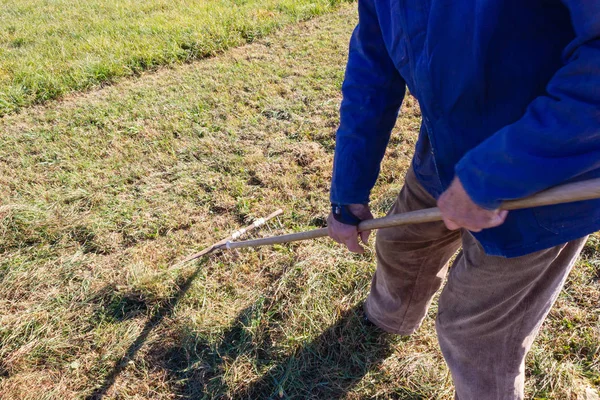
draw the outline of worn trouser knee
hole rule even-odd
[[[372,282],[370,294],[365,305],[365,310],[370,320],[388,332],[407,335],[415,331],[421,323],[426,314],[434,294],[440,287],[446,274],[448,261],[460,246],[460,232],[448,230],[442,221],[383,229],[378,231],[376,240],[377,258],[377,269]],[[409,170],[405,184],[394,205],[388,215],[402,213],[436,206],[436,201],[418,182],[413,172]]]
[[[509,259],[487,255],[472,235],[463,233],[463,250],[457,258],[450,272],[447,283],[440,297],[436,325],[440,346],[452,374],[457,396],[461,400],[517,400],[524,398],[525,358],[542,323],[559,293],[573,264],[585,243],[585,238],[521,257]]]
[[[493,399],[502,400],[523,399],[525,357],[541,325],[557,296],[574,262],[585,242],[584,238],[525,256],[511,259],[488,256],[469,232],[448,231],[442,222],[385,229],[379,232],[377,242],[377,268],[365,306],[368,317],[385,331],[401,334],[410,334],[418,327],[425,315],[435,292],[441,285],[446,274],[447,262],[462,244],[463,249],[455,261],[439,301],[436,327],[442,351],[452,374],[458,398],[462,400],[476,399],[480,400]],[[389,214],[396,214],[435,206],[435,200],[421,187],[413,173],[409,170],[405,185]]]

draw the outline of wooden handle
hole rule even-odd
[[[581,201],[600,198],[600,178],[591,180],[567,184],[555,187],[526,198],[504,202],[500,208],[507,210],[512,210]],[[372,230],[417,223],[433,222],[443,219],[440,210],[436,207],[399,214],[363,221],[358,226],[358,231]],[[259,239],[237,242],[227,242],[225,247],[229,249],[252,247],[285,243],[313,239],[328,236],[327,227],[314,230]]]
[[[507,210],[511,210],[567,203],[595,199],[600,198],[600,178],[566,184],[554,187],[538,193],[532,196],[517,200],[508,201],[503,203],[500,208]]]

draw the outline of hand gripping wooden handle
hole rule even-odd
[[[504,202],[499,208],[506,210],[512,210],[581,201],[600,198],[600,178],[567,184],[548,189],[526,198]],[[442,219],[440,210],[436,207],[368,220],[361,222],[358,227],[359,231],[379,229],[410,224],[438,221]],[[328,236],[327,227],[314,230],[239,242],[227,242],[224,247],[231,249],[278,244],[311,239]]]

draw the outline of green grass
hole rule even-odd
[[[337,399],[452,399],[452,383],[436,341],[433,323],[435,304],[421,329],[408,339],[378,334],[360,324],[357,311],[367,294],[374,265],[373,247],[364,255],[351,255],[327,239],[214,255],[182,267],[170,267],[177,261],[259,217],[282,207],[286,213],[257,236],[322,227],[328,208],[328,188],[348,37],[356,21],[354,7],[344,6],[337,12],[286,28],[253,43],[209,59],[141,75],[95,91],[9,115],[0,120],[0,393],[2,399],[80,399],[95,393],[111,399]],[[599,387],[600,321],[600,244],[595,236],[589,243],[527,359],[527,398],[582,399],[587,388]],[[421,116],[415,100],[409,97],[404,105],[373,194],[375,213],[382,215],[396,196],[411,158]]]
[[[341,0],[156,0],[150,1],[74,0],[0,0],[0,116],[28,105],[56,98],[73,90],[82,90],[163,65],[171,65],[217,54],[225,49],[255,40],[285,24],[306,19],[333,10]]]

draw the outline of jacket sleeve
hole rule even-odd
[[[564,0],[570,11],[576,37],[567,47],[563,55],[567,62],[551,79],[546,89],[546,95],[537,98],[529,106],[521,119],[499,131],[466,154],[454,169],[473,201],[483,207],[491,209],[498,207],[502,201],[524,197],[600,167],[600,1]]]
[[[332,183],[330,197],[332,202],[341,204],[368,203],[370,192],[379,174],[380,164],[384,154],[405,93],[405,84],[394,65],[385,46],[375,9],[374,0],[358,0],[359,22],[351,37],[348,62],[342,90],[343,98],[340,110],[340,125],[337,131]]]

